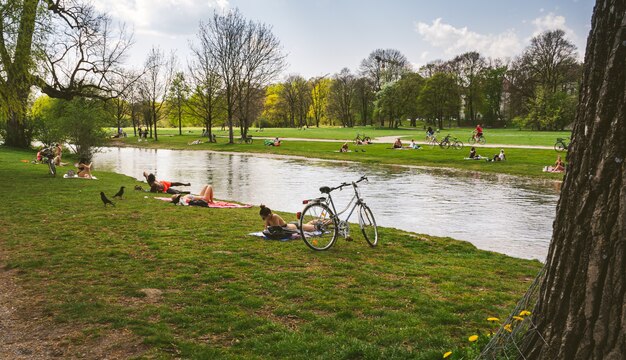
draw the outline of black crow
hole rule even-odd
[[[103,192],[100,192],[101,199],[105,207],[108,205],[106,204],[112,204],[110,205],[115,206],[115,204],[108,199]]]
[[[125,187],[123,186],[121,186],[120,190],[112,197],[117,198],[119,197],[121,200],[123,197]]]

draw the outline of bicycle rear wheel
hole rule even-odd
[[[563,142],[557,142],[554,146],[555,151],[560,152],[565,151],[566,148]]]
[[[473,136],[469,138],[468,141],[468,142],[470,145],[475,144],[476,140],[474,136]]]
[[[337,238],[338,234],[337,220],[330,208],[324,204],[320,203],[313,203],[306,206],[303,210],[300,219],[300,235],[307,246],[312,249],[318,251],[327,250],[333,245]],[[305,227],[309,228],[310,226],[314,226],[314,231],[304,231]]]
[[[478,139],[478,143],[482,145],[486,144],[486,140],[484,136],[482,136]]]
[[[450,142],[448,141],[443,141],[438,145],[442,148],[449,149],[450,147]]]
[[[372,247],[376,247],[378,240],[378,235],[376,222],[373,214],[370,209],[366,205],[362,205],[359,209],[359,223],[364,237],[368,243]]]
[[[251,144],[253,143],[253,139],[252,138],[248,138],[245,140],[246,144]]]

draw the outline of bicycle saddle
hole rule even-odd
[[[330,187],[326,186],[320,187],[320,192],[325,194],[329,194],[331,190]]]

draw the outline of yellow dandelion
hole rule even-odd
[[[471,336],[467,339],[471,342],[475,342],[478,338],[480,336],[476,335],[473,335]]]
[[[453,352],[450,351],[446,352],[444,355],[443,353],[443,357],[444,359],[450,356],[452,353]]]
[[[512,324],[506,324],[505,326],[504,324],[504,329],[509,332],[512,332],[511,325]]]
[[[499,318],[495,317],[490,317],[486,319],[488,320],[487,321],[495,322],[499,322],[500,320]]]
[[[526,316],[531,315],[531,312],[527,311],[528,310],[524,310],[522,311],[521,311],[519,315],[522,316]]]
[[[318,245],[318,241],[314,239],[313,238],[312,243],[313,245],[317,246]]]
[[[513,319],[520,321],[523,321],[524,319],[523,317],[517,316],[513,316]]]

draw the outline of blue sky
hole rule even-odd
[[[344,66],[356,71],[361,60],[376,48],[394,48],[400,50],[416,68],[435,59],[448,59],[465,51],[476,50],[491,57],[514,57],[520,53],[533,35],[545,30],[562,28],[573,43],[577,46],[582,60],[590,23],[594,1],[580,0],[541,1],[535,0],[517,1],[503,0],[499,1],[477,0],[470,1],[374,0],[301,0],[111,0],[96,2],[96,6],[111,13],[116,20],[124,21],[134,29],[136,43],[128,59],[129,65],[140,67],[150,47],[154,44],[167,51],[175,50],[182,65],[186,62],[189,41],[193,40],[199,21],[208,18],[213,11],[237,7],[248,18],[270,24],[288,56],[289,67],[284,74],[298,73],[307,77],[337,72]]]

